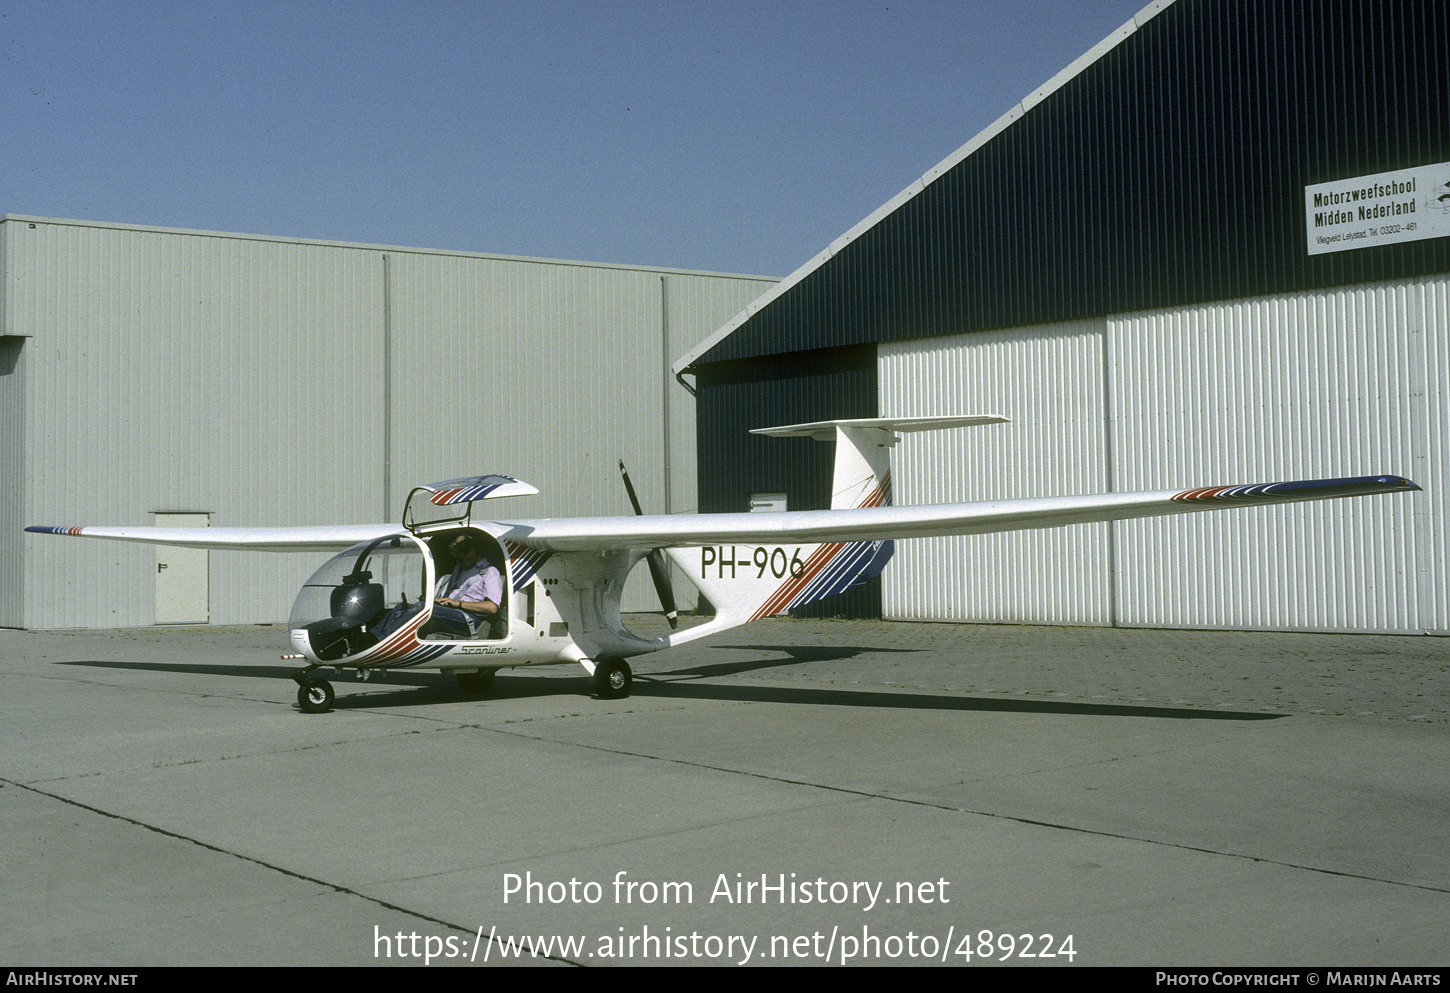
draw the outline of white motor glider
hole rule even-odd
[[[891,506],[889,452],[900,433],[1004,422],[1004,417],[980,416],[827,421],[758,430],[773,436],[807,436],[836,443],[831,510],[499,521],[475,519],[474,506],[485,499],[536,493],[536,488],[509,476],[485,475],[420,486],[409,495],[402,524],[270,528],[28,527],[34,532],[209,549],[341,550],[311,577],[296,598],[290,621],[292,646],[312,664],[294,673],[302,711],[325,712],[335,699],[331,684],[313,674],[319,666],[370,672],[401,668],[431,668],[454,673],[465,692],[486,692],[499,668],[562,663],[583,664],[601,697],[626,697],[633,681],[627,658],[679,645],[845,591],[881,573],[897,539],[1012,531],[1250,506],[1419,490],[1417,484],[1396,475],[927,506]],[[639,560],[648,556],[664,608],[674,612],[663,553],[682,569],[717,609],[713,620],[651,640],[635,636],[621,623],[620,604],[626,578]],[[501,599],[469,638],[434,631],[435,582],[456,568],[450,546],[463,534],[473,536],[502,577]]]

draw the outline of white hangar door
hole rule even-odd
[[[879,410],[882,417],[977,413],[1005,414],[1012,423],[907,435],[893,451],[893,485],[897,505],[1190,488],[1220,484],[1397,474],[1416,480],[1423,492],[1066,527],[1050,530],[902,542],[883,578],[883,616],[896,619],[1214,629],[1449,633],[1450,449],[1445,413],[1450,401],[1450,278],[1439,275],[879,345]]]
[[[203,624],[209,622],[209,554],[206,550],[156,546],[155,602],[155,624]],[[209,513],[155,513],[156,526],[187,527],[209,527]]]
[[[1011,418],[1009,423],[905,434],[892,453],[893,501],[897,506],[1111,492],[1105,415],[1104,319],[1088,320],[878,345],[879,416],[995,414]],[[889,619],[1083,625],[1112,625],[1110,524],[1094,523],[1045,530],[902,541],[882,577],[883,616]]]

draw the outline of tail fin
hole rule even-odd
[[[892,540],[770,546],[737,545],[666,550],[717,608],[720,616],[733,615],[740,623],[779,613],[850,590],[879,575],[895,551]],[[964,417],[929,417],[886,419],[836,420],[758,429],[751,433],[781,437],[807,437],[836,442],[831,509],[856,509],[892,505],[889,452],[899,439],[897,433],[1006,422],[995,414]]]
[[[833,420],[769,428],[755,429],[750,433],[780,437],[812,437],[818,441],[836,441],[831,509],[852,509],[892,505],[889,453],[899,439],[899,433],[1007,422],[1006,418],[994,414],[956,417],[930,417]]]

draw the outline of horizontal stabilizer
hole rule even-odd
[[[831,509],[845,509],[875,507],[892,504],[889,453],[904,433],[993,424],[1007,423],[1008,419],[998,415],[969,415],[833,420],[757,429],[750,433],[776,437],[809,437],[819,441],[836,441],[831,502]]]
[[[795,437],[806,436],[822,441],[833,441],[837,439],[837,428],[856,429],[872,429],[900,433],[1000,423],[1008,423],[1010,419],[997,415],[969,415],[965,416],[947,416],[832,420],[756,429],[752,429],[750,433],[776,437]]]

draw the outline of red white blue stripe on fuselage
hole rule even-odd
[[[509,557],[512,576],[511,588],[515,593],[523,590],[536,574],[539,568],[554,554],[553,550],[533,547],[506,540],[504,544]]]
[[[417,635],[424,620],[424,612],[420,610],[418,614],[391,635],[356,659],[347,663],[348,667],[366,668],[371,667],[395,668],[424,665],[448,653],[455,646],[450,643],[422,642]]]
[[[789,579],[750,617],[752,621],[782,613],[794,607],[801,606],[842,593],[861,585],[878,575],[894,553],[894,541],[885,540],[823,544],[808,558],[800,576]]]
[[[771,616],[848,591],[879,575],[894,553],[894,543],[891,539],[822,544],[807,560],[800,574],[787,580],[751,617],[751,621]],[[891,477],[889,469],[882,477],[877,487],[860,503],[859,509],[891,505]]]

